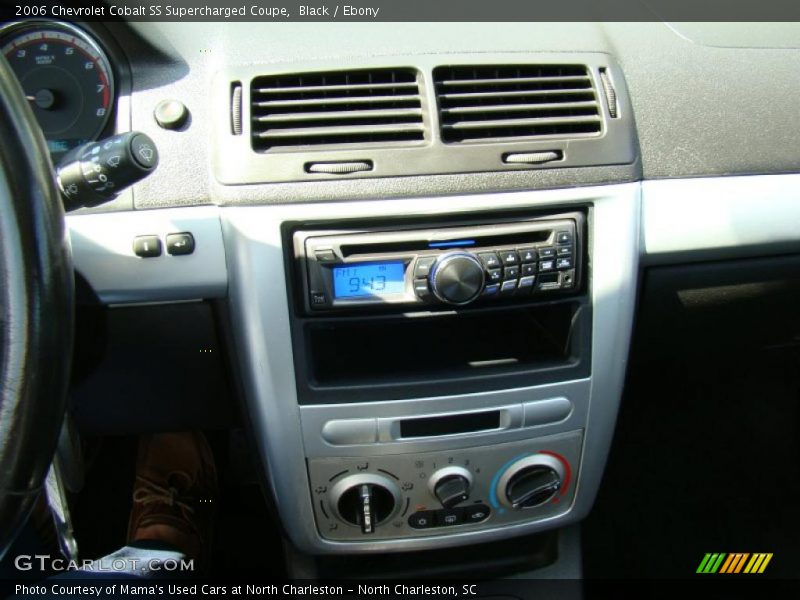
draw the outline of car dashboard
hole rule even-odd
[[[162,162],[153,174],[105,205],[67,215],[75,267],[97,305],[114,312],[213,306],[225,324],[218,339],[191,345],[188,359],[179,339],[207,326],[203,310],[174,321],[162,338],[139,344],[136,330],[126,332],[140,370],[157,369],[160,389],[133,386],[113,408],[94,401],[111,375],[88,377],[76,391],[78,420],[94,432],[176,427],[185,420],[210,428],[216,412],[203,408],[230,398],[198,398],[199,409],[174,395],[213,396],[219,370],[231,369],[265,486],[284,534],[299,551],[313,556],[425,551],[501,541],[575,525],[589,516],[602,481],[623,395],[636,316],[642,308],[643,274],[649,268],[775,257],[797,252],[800,235],[796,75],[800,62],[798,28],[670,23],[250,23],[117,22],[64,24],[28,21],[0,29],[0,45],[42,115],[53,116],[46,88],[27,87],[25,76],[44,77],[45,42],[81,53],[81,95],[97,99],[92,123],[76,121],[65,138],[56,122],[46,132],[56,161],[65,144],[128,131],[146,132],[157,145]],[[223,360],[185,384],[185,364],[197,365],[212,345]],[[149,394],[153,421],[137,413],[138,394]]]

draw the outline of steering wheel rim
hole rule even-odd
[[[4,57],[0,54],[0,559],[4,555],[29,513],[40,493],[51,462],[64,415],[71,358],[74,317],[74,279],[62,205],[45,141],[19,84]]]

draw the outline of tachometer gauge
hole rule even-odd
[[[32,21],[11,24],[0,29],[0,48],[19,80],[47,140],[52,155],[55,159],[72,148],[97,138],[108,122],[114,102],[114,87],[113,74],[107,57],[97,44],[83,31],[69,24],[57,22]]]

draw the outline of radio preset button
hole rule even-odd
[[[536,274],[536,263],[532,264],[523,264],[521,267],[521,276],[530,276]]]
[[[552,271],[554,268],[555,261],[553,260],[545,260],[539,262],[539,271],[542,272],[548,271]]]
[[[479,257],[484,266],[488,269],[492,269],[500,267],[500,262],[498,258],[497,254],[493,253],[482,253],[478,254]]]
[[[535,280],[535,276],[528,276],[520,278],[518,286],[520,289],[533,287]]]
[[[425,278],[429,276],[430,270],[436,259],[436,256],[425,256],[417,258],[415,269],[415,277],[420,278]]]
[[[556,262],[556,269],[568,269],[572,268],[572,259],[568,257],[563,258],[558,258]]]
[[[543,247],[538,250],[539,258],[542,259],[553,258],[555,255],[555,249],[552,247]]]
[[[571,244],[573,240],[572,232],[566,231],[561,231],[556,233],[556,240],[558,244]]]
[[[488,275],[487,277],[488,281],[494,282],[498,282],[502,280],[502,270],[498,268],[499,269],[492,269],[488,271]]]
[[[520,271],[519,267],[506,267],[504,270],[504,274],[503,278],[506,280],[513,279],[518,279]]]
[[[502,283],[501,290],[502,293],[511,293],[516,289],[517,285],[517,280],[507,280]]]
[[[507,266],[510,265],[515,265],[519,264],[519,258],[516,251],[510,250],[502,250],[499,252],[502,264]]]
[[[571,256],[572,254],[572,247],[570,246],[560,246],[557,248],[557,252],[558,256]]]
[[[537,261],[537,250],[534,248],[520,248],[518,252],[522,263],[531,263]]]
[[[494,296],[498,294],[500,288],[500,284],[489,284],[485,286],[485,287],[482,293],[483,296]]]

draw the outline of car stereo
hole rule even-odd
[[[415,309],[439,305],[459,306],[487,303],[502,299],[524,300],[536,296],[576,290],[580,287],[583,213],[570,213],[528,220],[430,229],[326,231],[295,231],[294,236],[295,255],[299,260],[304,290],[305,309],[310,312],[391,306],[404,309]]]

